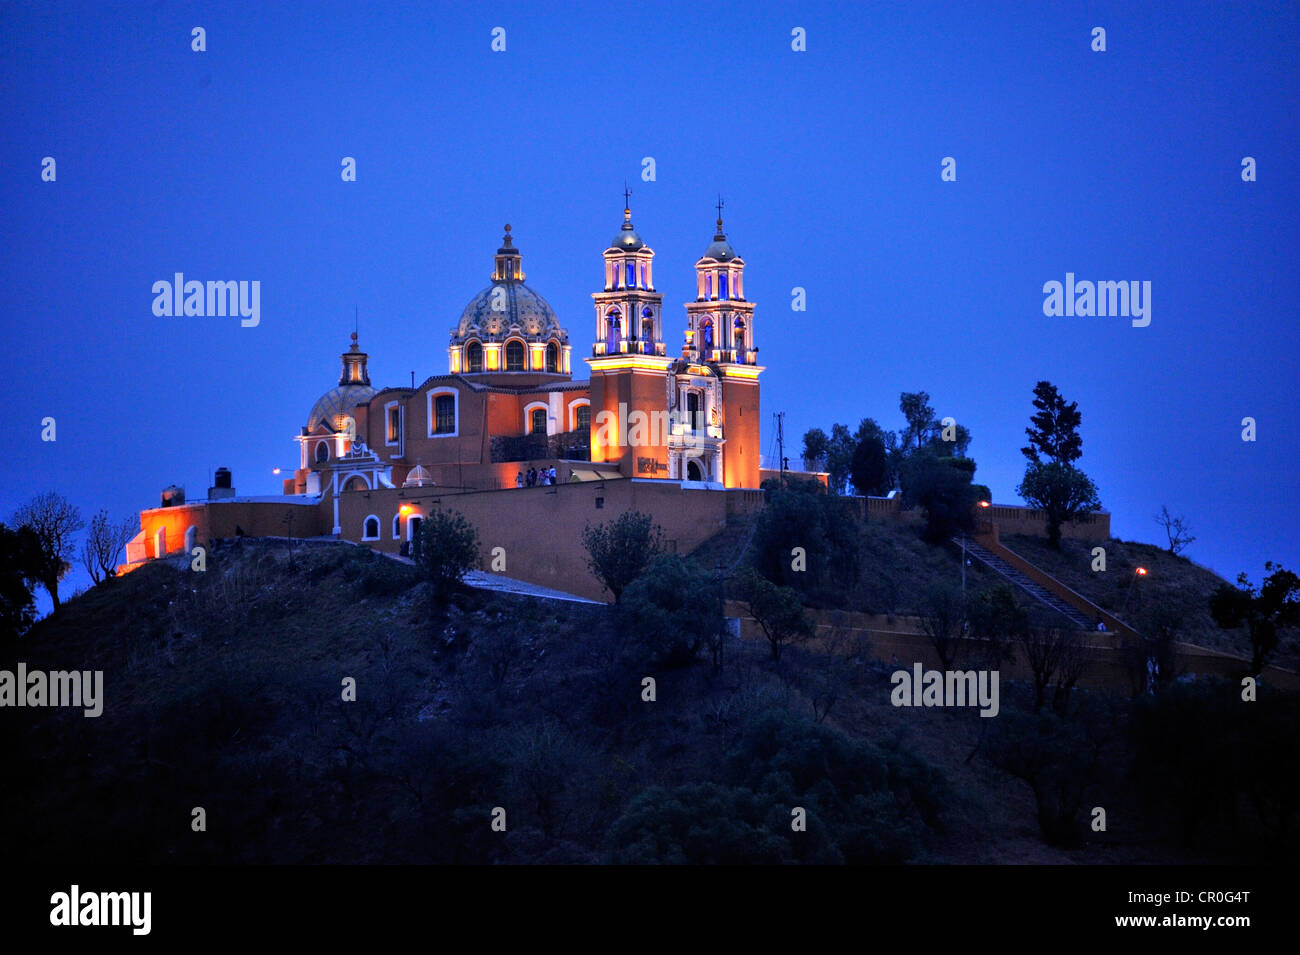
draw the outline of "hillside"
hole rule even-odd
[[[998,720],[982,720],[971,710],[891,707],[889,672],[850,647],[841,656],[792,650],[774,664],[763,645],[732,643],[718,673],[703,659],[676,669],[656,668],[617,609],[479,592],[462,593],[444,622],[433,615],[413,569],[347,545],[288,548],[247,541],[215,550],[203,575],[161,562],[88,591],[3,652],[2,667],[103,669],[106,699],[103,717],[87,719],[77,710],[25,709],[0,712],[9,777],[0,789],[0,835],[14,864],[56,857],[69,863],[638,862],[1211,862],[1248,860],[1286,846],[1285,839],[1254,838],[1271,824],[1243,807],[1233,833],[1218,809],[1184,832],[1169,815],[1170,787],[1187,774],[1151,775],[1142,737],[1115,729],[1141,726],[1161,739],[1150,708],[1075,691],[1071,722],[1029,712],[1026,687],[1005,686]],[[1104,793],[1109,812],[1127,821],[1108,833],[1090,833],[1078,806],[1068,811],[1070,839],[1046,841],[1022,755],[1048,744],[1061,747],[1038,789]],[[1248,806],[1231,786],[1249,785],[1267,807],[1275,784],[1267,773],[1227,784],[1232,806]],[[1179,702],[1183,720],[1224,698],[1213,686]],[[1204,772],[1232,773],[1233,760],[1202,760],[1214,739],[1201,735],[1196,756]],[[790,806],[808,810],[808,832],[790,832]],[[1222,750],[1252,760],[1251,747],[1225,735]],[[1260,704],[1260,719],[1288,719],[1280,704]],[[347,676],[356,679],[356,702],[342,702],[340,687]],[[192,808],[206,810],[207,832],[191,832]],[[508,813],[505,833],[490,828],[494,806]],[[1078,746],[1070,734],[1102,732],[1094,747]],[[658,680],[654,703],[640,696],[647,674]],[[1076,763],[1084,751],[1105,754],[1104,762]]]
[[[1178,640],[1245,657],[1250,657],[1249,637],[1243,628],[1227,631],[1219,627],[1208,612],[1209,598],[1216,588],[1227,582],[1206,568],[1155,545],[1119,540],[1104,541],[1108,568],[1103,574],[1091,571],[1093,542],[1063,539],[1061,552],[1053,550],[1043,538],[1016,535],[1003,538],[1002,543],[1100,606],[1116,614],[1142,632],[1157,613],[1170,612],[1178,622]],[[1282,633],[1279,649],[1272,662],[1293,669],[1300,663],[1300,633],[1293,629]],[[1137,578],[1135,568],[1142,567],[1149,573]],[[1251,568],[1256,584],[1262,568]]]
[[[1250,657],[1249,637],[1243,628],[1225,631],[1214,622],[1208,610],[1209,598],[1217,587],[1227,582],[1208,569],[1156,545],[1118,540],[1093,542],[1065,539],[1059,552],[1050,547],[1045,538],[1007,534],[1002,543],[1095,604],[1114,613],[1143,633],[1158,615],[1173,614],[1179,641],[1239,656]],[[955,545],[927,545],[914,524],[877,518],[857,527],[862,566],[855,586],[842,592],[836,604],[846,609],[890,615],[914,615],[922,611],[937,584],[959,589],[961,580],[960,555]],[[692,554],[706,569],[754,561],[753,520],[736,520]],[[1300,630],[1283,630],[1278,653],[1270,662],[1293,669],[1300,667]],[[967,569],[967,589],[974,593],[1000,583],[1002,579],[974,561]],[[1107,572],[1092,572],[1092,548],[1101,543],[1107,550]],[[1141,566],[1149,571],[1134,584],[1136,567]],[[1021,593],[1016,594],[1028,608],[1039,609]]]

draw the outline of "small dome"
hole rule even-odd
[[[349,415],[357,406],[368,403],[376,392],[371,386],[350,384],[337,386],[324,394],[312,407],[307,424],[308,432],[314,432],[319,424],[323,423],[334,431],[342,430],[342,424],[339,419]]]
[[[736,253],[727,240],[721,236],[715,236],[714,242],[708,246],[704,253],[703,257],[725,262],[736,258]]]
[[[417,464],[407,475],[403,483],[403,487],[421,487],[434,484],[429,472],[421,466]]]
[[[622,227],[611,243],[610,248],[622,251],[635,251],[645,247],[645,243],[629,222]]]

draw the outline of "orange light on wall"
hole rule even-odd
[[[991,506],[991,503],[988,501],[978,501],[978,505],[983,508],[987,508]]]
[[[412,509],[410,505],[406,504],[402,504],[399,508],[399,512],[403,515],[409,514]]]
[[[1140,576],[1145,576],[1148,572],[1146,568],[1142,567],[1137,567],[1135,573]]]

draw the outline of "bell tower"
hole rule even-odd
[[[715,236],[696,265],[697,299],[686,304],[688,322],[682,356],[686,361],[711,366],[721,383],[720,418],[718,422],[725,437],[722,480],[726,487],[759,488],[760,432],[759,374],[765,369],[758,364],[758,348],[755,342],[753,322],[755,305],[744,297],[744,260],[736,254],[724,231],[722,215],[723,203],[719,197]]]
[[[625,188],[624,223],[604,253],[604,290],[593,293],[596,316],[596,333],[592,356],[586,359],[591,368],[590,385],[592,424],[591,452],[593,461],[620,462],[620,472],[629,477],[667,477],[665,383],[667,372],[674,360],[666,355],[662,318],[662,295],[654,290],[653,278],[653,251],[644,243],[631,222],[630,191]]]

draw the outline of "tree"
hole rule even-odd
[[[826,469],[829,473],[828,484],[834,494],[843,494],[850,475],[853,457],[857,443],[846,425],[837,423],[832,426],[832,432],[828,442],[825,458],[826,462]]]
[[[902,444],[905,451],[920,450],[926,443],[936,424],[934,408],[929,404],[930,396],[925,391],[913,393],[904,392],[900,394],[900,409],[906,421]]]
[[[855,489],[859,494],[876,495],[884,493],[892,486],[887,450],[883,439],[876,435],[868,435],[859,441],[852,457],[850,467],[851,480]]]
[[[929,449],[911,454],[902,468],[903,500],[906,505],[923,507],[926,517],[925,538],[933,542],[947,540],[960,531],[970,532],[974,525],[973,509],[976,503],[976,495],[972,485],[972,479],[975,468],[974,461],[968,458],[938,457]]]
[[[1168,539],[1168,552],[1172,555],[1177,555],[1195,541],[1196,537],[1191,534],[1191,529],[1183,517],[1171,515],[1166,505],[1162,505],[1161,512],[1154,519],[1164,530]]]
[[[754,564],[763,575],[776,584],[792,587],[800,593],[805,603],[818,606],[839,606],[858,581],[861,564],[861,523],[854,503],[835,496],[798,487],[768,492],[765,506],[758,516],[749,552],[754,555]]]
[[[1045,512],[1050,546],[1060,550],[1061,525],[1068,521],[1074,521],[1102,508],[1095,485],[1083,472],[1067,463],[1051,461],[1043,463],[1029,463],[1023,479],[1015,491],[1032,506]]]
[[[594,526],[589,525],[583,530],[582,541],[588,552],[588,567],[614,597],[615,603],[619,603],[623,592],[629,584],[643,573],[652,558],[662,550],[662,532],[649,515],[634,511],[628,511],[619,515],[615,520]]]
[[[1081,422],[1081,415],[1077,408],[1077,402],[1066,403],[1053,384],[1046,381],[1040,381],[1035,385],[1033,405],[1039,410],[1031,417],[1031,427],[1025,430],[1030,443],[1021,451],[1031,463],[1040,464],[1047,460],[1058,464],[1069,465],[1081,456],[1081,439],[1077,430]]]
[[[1057,627],[1043,626],[1024,627],[1018,636],[1028,665],[1032,673],[1035,693],[1034,712],[1038,713],[1045,701],[1047,688],[1054,685],[1053,707],[1059,714],[1064,715],[1070,693],[1082,672],[1085,660],[1082,642],[1077,633]]]
[[[435,608],[440,611],[446,608],[452,595],[461,584],[465,574],[477,564],[479,553],[478,535],[472,526],[461,514],[439,510],[433,512],[424,521],[420,533],[420,549],[417,564],[432,587],[432,598]]]
[[[136,532],[135,522],[129,518],[120,523],[111,523],[106,510],[99,510],[92,519],[89,530],[81,551],[81,562],[96,585],[103,579],[115,576],[120,554]]]
[[[737,577],[735,591],[738,599],[745,604],[751,617],[755,619],[769,643],[772,659],[779,662],[782,649],[789,643],[810,638],[813,632],[813,625],[805,614],[797,593],[791,588],[776,585],[751,568],[746,566]]]
[[[921,628],[929,639],[939,659],[940,669],[946,671],[953,669],[961,642],[966,616],[962,595],[950,586],[935,583],[928,590],[919,614]]]
[[[829,448],[829,438],[821,428],[813,428],[805,433],[803,439],[803,458],[805,467],[810,470],[824,470],[826,455]]]
[[[1238,575],[1238,587],[1222,584],[1209,599],[1210,614],[1222,629],[1232,629],[1246,624],[1252,649],[1251,674],[1258,675],[1278,645],[1280,628],[1300,625],[1300,577],[1270,560],[1264,564],[1267,575],[1258,589],[1253,586],[1244,572]]]
[[[77,508],[56,492],[46,492],[35,497],[32,501],[18,509],[13,518],[14,525],[30,527],[35,533],[40,545],[36,578],[50,595],[54,612],[59,609],[58,583],[69,571],[74,553],[73,535],[85,525]]]
[[[980,591],[967,607],[971,638],[975,641],[976,654],[984,667],[994,669],[1013,656],[1012,646],[1020,641],[1029,626],[1029,616],[1019,603],[1014,590],[1009,584],[1000,582],[991,589]]]
[[[35,618],[35,607],[32,591],[33,583],[37,581],[41,562],[41,545],[36,533],[28,526],[12,529],[0,522],[0,641],[19,637],[28,629]]]
[[[637,642],[649,650],[656,663],[670,667],[685,665],[695,660],[702,647],[714,645],[725,629],[714,578],[697,565],[674,554],[660,553],[651,560],[643,573],[623,589],[621,609]]]

